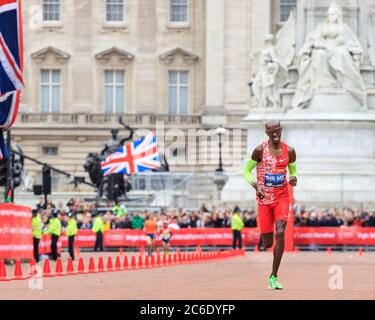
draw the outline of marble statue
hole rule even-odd
[[[251,83],[252,92],[255,98],[255,103],[257,107],[264,108],[281,108],[280,88],[285,87],[288,83],[288,68],[293,62],[295,55],[295,18],[294,13],[292,13],[285,25],[279,32],[276,37],[276,44],[274,44],[274,36],[270,34],[265,35],[265,48],[262,50],[256,50],[251,53],[250,58],[258,71],[255,75]]]
[[[365,104],[365,94],[364,83],[360,73],[360,65],[362,57],[362,50],[361,45],[357,37],[350,27],[343,22],[343,12],[341,7],[336,4],[332,4],[328,10],[328,17],[325,23],[320,24],[310,33],[297,58],[298,73],[299,77],[298,79],[296,93],[293,99],[293,108],[306,108],[315,94],[320,93],[326,93],[330,94],[339,92],[343,89],[354,97],[363,105]]]
[[[369,58],[371,66],[375,68],[375,11],[374,11],[369,14],[369,30],[368,34],[369,50]]]

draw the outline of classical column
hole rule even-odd
[[[137,2],[138,9],[137,12],[137,27],[138,49],[135,62],[136,64],[136,79],[137,83],[136,96],[136,113],[149,113],[156,112],[156,71],[156,65],[157,31],[158,31],[156,6],[159,1],[139,0]]]
[[[222,118],[217,120],[217,122],[224,121],[225,107],[224,108],[225,100],[224,94],[225,92],[224,84],[225,80],[224,66],[225,54],[225,37],[224,33],[225,19],[225,0],[207,0],[206,19],[206,79],[205,83],[206,91],[206,99],[204,109],[204,114],[208,116],[203,119],[203,121],[212,121],[212,116],[214,115]]]
[[[67,90],[71,90],[73,92],[72,103],[72,112],[91,112],[93,107],[93,99],[92,95],[93,89],[92,72],[93,58],[91,54],[92,42],[93,29],[92,24],[92,7],[93,5],[91,1],[85,2],[72,2],[71,5],[75,13],[70,17],[73,19],[72,36],[77,41],[72,41],[73,52],[72,63],[70,70],[73,81],[69,86]],[[62,110],[66,111],[66,108],[70,108],[70,106],[62,106]]]

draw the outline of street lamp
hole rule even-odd
[[[223,171],[222,154],[222,136],[224,136],[226,134],[227,130],[220,125],[215,131],[215,132],[219,137],[219,168],[215,171],[219,172],[223,172],[224,170]]]
[[[228,179],[228,177],[224,172],[222,158],[222,143],[223,145],[222,137],[226,134],[227,130],[220,125],[215,131],[215,132],[219,137],[219,165],[218,169],[216,169],[214,177],[214,182],[217,187],[218,193],[218,200],[221,201],[221,193]]]

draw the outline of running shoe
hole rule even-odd
[[[278,277],[276,277],[272,275],[269,279],[268,282],[269,288],[271,289],[278,290],[282,290],[283,288],[282,284],[278,281]]]

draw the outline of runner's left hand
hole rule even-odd
[[[289,182],[290,185],[294,187],[295,186],[297,185],[297,177],[292,176],[294,177],[290,177]]]

